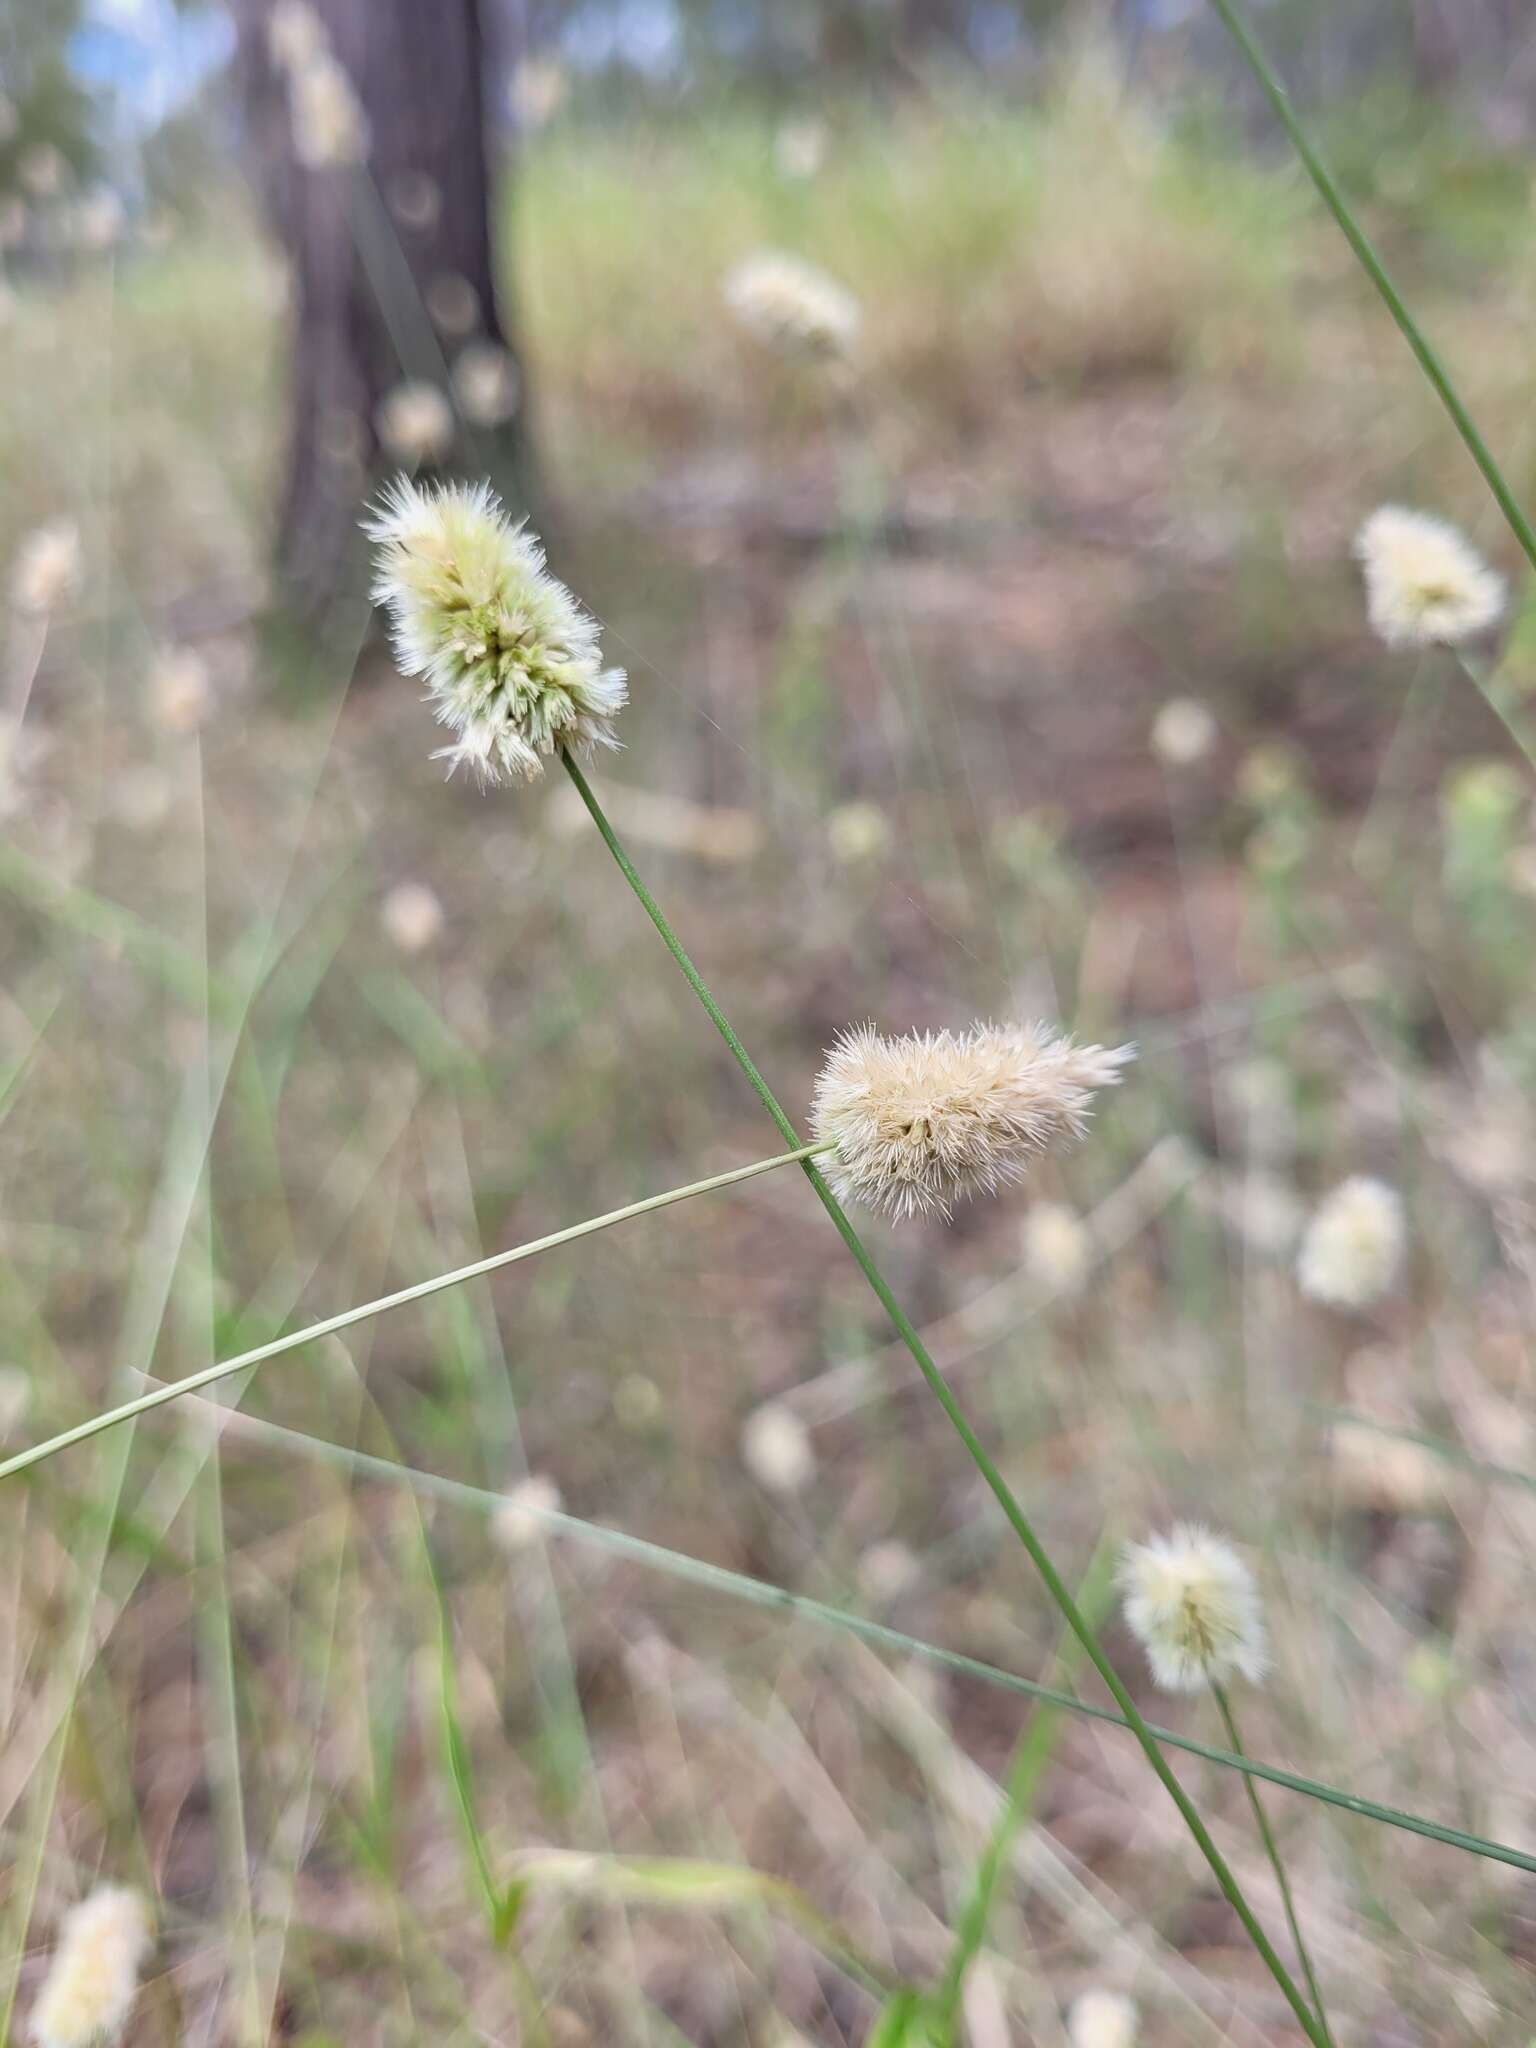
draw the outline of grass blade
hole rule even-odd
[[[831,1604],[629,1534],[606,1523],[588,1522],[557,1510],[529,1507],[526,1511],[549,1532],[748,1604],[853,1635],[871,1646],[925,1661],[992,1687],[1128,1731],[1131,1725],[1115,1710],[925,1640]],[[1146,1724],[1159,1743],[1206,1762],[1237,1771],[1367,1820],[1536,1875],[1536,1855],[1201,1741],[1157,1724]],[[479,1513],[493,1513],[504,1504],[504,1496],[456,1480],[252,1418],[231,1416],[230,1433],[254,1432],[260,1440],[301,1456],[345,1466],[386,1484],[402,1486]]]
[[[797,1145],[795,1149],[628,1205],[340,1313],[304,1329],[273,1340],[103,1412],[0,1463],[0,1481],[21,1472],[62,1451],[170,1401],[197,1392],[267,1360],[392,1310],[639,1216],[696,1196],[737,1184],[788,1164],[805,1162],[826,1145]]]
[[[1338,184],[1296,116],[1288,94],[1258,42],[1236,0],[1210,0],[1255,77],[1313,183],[1383,301],[1482,474],[1500,510],[1530,563],[1536,568],[1536,534],[1436,352],[1423,333],[1389,275],[1382,260],[1353,213]]]
[[[806,1177],[1035,1568],[1050,1597],[1100,1675],[1253,1944],[1314,2048],[1329,2048],[1314,2016],[1250,1907],[1239,1882],[1162,1753],[1145,1720],[1083,1615],[1017,1498],[975,1432],[917,1330],[900,1305],[814,1159],[808,1155],[800,1161]],[[783,1137],[792,1145],[800,1144],[799,1136],[643,882],[611,827],[582,771],[567,750],[560,758],[618,867]]]

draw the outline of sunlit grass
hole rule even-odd
[[[1285,361],[1290,323],[1284,288],[1294,257],[1295,190],[1288,181],[1168,134],[1093,62],[1035,105],[994,105],[948,93],[877,115],[850,106],[829,112],[825,162],[810,180],[785,173],[772,125],[753,115],[682,117],[664,127],[572,124],[536,141],[516,176],[513,207],[519,287],[554,398],[631,443],[638,432],[699,435],[781,427],[805,409],[791,382],[768,373],[722,319],[721,286],[733,265],[760,248],[783,248],[810,258],[852,289],[864,309],[863,360],[915,432],[977,430],[1011,400],[1043,385],[1073,389],[1127,373],[1164,374],[1194,367],[1252,376]]]

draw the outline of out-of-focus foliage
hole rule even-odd
[[[0,49],[0,194],[47,199],[61,181],[84,179],[95,170],[98,158],[91,96],[69,64],[68,47],[82,20],[81,0],[29,0],[9,12]]]
[[[1064,35],[1114,36],[1135,64],[1168,47],[1218,68],[1235,85],[1243,82],[1223,32],[1203,0],[679,0],[638,6],[634,0],[544,0],[522,12],[531,45],[561,50],[584,68],[607,66],[672,82],[748,81],[770,89],[799,86],[822,74],[853,76],[865,85],[901,78],[936,63],[959,62],[996,72],[1031,67]],[[1269,0],[1262,13],[1263,34],[1296,89],[1309,99],[1323,99],[1372,75],[1410,76],[1421,89],[1467,85],[1517,94],[1536,69],[1536,27],[1521,0],[1363,0],[1344,9],[1326,0]]]

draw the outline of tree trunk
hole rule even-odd
[[[308,56],[274,44],[275,0],[237,0],[240,76],[249,141],[270,224],[289,261],[292,297],[291,428],[275,552],[288,606],[302,616],[320,612],[355,578],[358,516],[371,479],[406,468],[445,466],[491,476],[516,506],[528,499],[526,395],[518,380],[494,278],[490,214],[492,182],[484,92],[488,68],[481,0],[312,0],[302,42]],[[339,65],[364,118],[360,143],[317,150],[297,109],[304,65]],[[388,399],[403,383],[429,385],[453,411],[440,422],[452,440],[417,435],[418,454],[389,432]],[[484,373],[475,396],[466,349],[482,372],[501,363],[513,405],[486,405]]]

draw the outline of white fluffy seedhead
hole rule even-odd
[[[1035,1201],[1029,1208],[1022,1227],[1022,1243],[1025,1270],[1034,1284],[1052,1296],[1072,1297],[1083,1291],[1093,1264],[1094,1248],[1092,1233],[1078,1214],[1067,1205],[1052,1201]]]
[[[1391,648],[1417,644],[1457,644],[1479,635],[1497,622],[1504,606],[1505,586],[1502,577],[1487,565],[1455,527],[1436,517],[1389,504],[1378,509],[1361,527],[1354,546],[1365,582],[1368,614],[1373,631]]]
[[[1297,1261],[1297,1282],[1308,1297],[1333,1307],[1362,1310],[1382,1298],[1393,1285],[1403,1261],[1406,1234],[1402,1200],[1394,1188],[1369,1176],[1353,1176],[1339,1185],[1319,1205],[1305,1233]]]
[[[79,527],[73,519],[59,518],[39,526],[24,537],[17,551],[11,570],[11,598],[17,610],[32,615],[45,616],[79,596],[82,579],[82,560]]]
[[[1134,2048],[1138,2031],[1138,2013],[1134,2001],[1119,1991],[1093,1987],[1076,1998],[1069,2013],[1068,2031],[1071,2048]]]
[[[101,1886],[64,1916],[60,1940],[31,2016],[31,2035],[40,2048],[84,2048],[116,2038],[126,2021],[136,1993],[140,1969],[153,1941],[148,1907],[141,1894],[124,1886]]]
[[[381,398],[374,412],[374,424],[381,445],[392,460],[414,468],[440,462],[451,450],[457,430],[453,409],[444,391],[428,379],[409,379],[397,384]]]
[[[814,1478],[816,1467],[814,1447],[805,1424],[792,1408],[779,1400],[769,1400],[753,1410],[744,1423],[740,1438],[740,1452],[743,1464],[755,1480],[767,1490],[779,1494],[793,1494],[804,1488]]]
[[[547,1533],[547,1517],[562,1511],[562,1494],[557,1482],[547,1474],[530,1474],[518,1481],[507,1491],[493,1517],[493,1535],[503,1549],[513,1553],[528,1548]]]
[[[504,423],[516,412],[520,397],[520,380],[514,359],[505,348],[491,341],[474,341],[465,346],[454,359],[451,376],[455,399],[465,419],[476,426],[493,427]]]
[[[1192,767],[1206,758],[1217,744],[1220,733],[1215,717],[1204,703],[1190,696],[1168,699],[1160,708],[1153,722],[1150,738],[1153,751],[1166,767],[1177,768]]]
[[[841,284],[814,266],[791,254],[766,249],[742,260],[727,275],[724,286],[725,303],[742,327],[763,345],[788,355],[846,357],[857,340],[861,317],[858,302]]]
[[[1258,1594],[1250,1572],[1233,1547],[1202,1526],[1183,1523],[1164,1536],[1127,1547],[1118,1572],[1127,1624],[1144,1648],[1156,1682],[1168,1690],[1194,1692],[1239,1674],[1256,1683],[1267,1669],[1267,1644]]]
[[[389,488],[364,528],[377,545],[374,597],[389,613],[396,662],[405,675],[423,677],[437,717],[456,734],[449,758],[472,766],[486,783],[538,779],[548,758],[564,747],[579,753],[618,745],[611,721],[628,699],[625,673],[602,667],[599,627],[544,565],[544,551],[535,534],[509,520],[488,484],[421,487],[403,478]]]
[[[433,945],[443,930],[445,915],[441,900],[430,886],[422,882],[406,880],[397,884],[388,891],[381,904],[380,919],[386,937],[401,951],[408,954],[420,953]]]
[[[1134,1049],[1079,1045],[1047,1026],[974,1026],[970,1030],[885,1038],[868,1023],[844,1034],[830,1051],[816,1085],[811,1116],[815,1138],[837,1143],[822,1169],[838,1195],[899,1218],[936,1211],[947,1216],[955,1200],[1016,1183],[1046,1148],[1082,1134],[1096,1090],[1116,1084]]]

